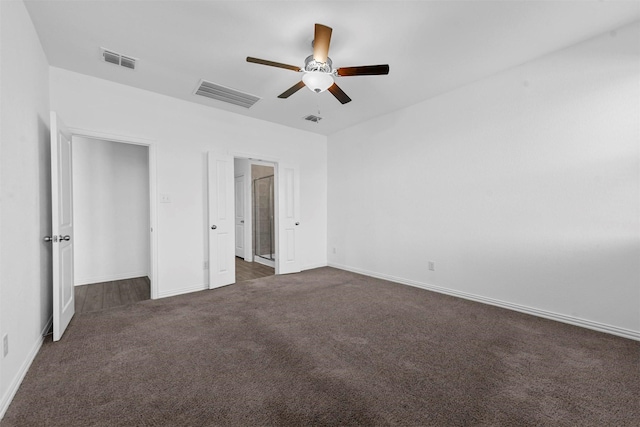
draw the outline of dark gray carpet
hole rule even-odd
[[[45,342],[3,420],[1,426],[310,426],[315,425],[490,426],[639,426],[640,414],[640,343],[523,314],[333,269],[327,267],[293,275],[269,277],[218,289],[76,316],[60,343]]]

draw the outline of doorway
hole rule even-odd
[[[275,241],[275,194],[274,189],[275,175],[274,166],[251,163],[252,189],[252,194],[251,205],[253,216],[253,253],[255,261],[270,267],[275,267],[276,256]]]
[[[74,256],[74,288],[76,313],[95,311],[133,303],[152,297],[151,282],[152,272],[151,193],[150,182],[151,160],[151,149],[149,145],[113,140],[107,138],[74,134],[72,138],[72,173],[74,232],[75,247]]]
[[[208,246],[209,260],[208,264],[209,290],[236,283],[236,248],[234,188],[235,177],[243,174],[248,177],[249,171],[248,166],[250,161],[256,163],[267,163],[263,161],[257,162],[254,157],[224,153],[209,151],[207,155],[208,197]],[[274,198],[275,274],[284,274],[300,272],[300,189],[299,168],[295,165],[287,165],[275,160],[268,163],[274,170]],[[249,220],[251,202],[245,204],[245,244],[252,235],[246,228],[253,222]],[[252,241],[245,245],[245,261],[253,260]],[[236,167],[237,164],[244,164],[245,168]],[[247,198],[252,191],[246,191]]]
[[[235,252],[236,282],[274,275],[276,258],[275,237],[275,164],[246,158],[234,158],[235,234]]]
[[[156,239],[153,230],[155,223],[155,188],[156,176],[155,147],[151,141],[126,140],[120,137],[111,137],[107,134],[79,129],[68,128],[55,111],[50,111],[51,173],[51,220],[52,224],[51,235],[43,237],[45,242],[51,243],[52,247],[53,335],[53,341],[60,341],[75,312],[74,250],[76,245],[76,237],[74,216],[73,187],[74,183],[72,149],[74,139],[89,138],[146,146],[148,158],[148,194],[145,198],[149,200],[149,239],[150,253],[148,271],[151,299],[157,298],[157,258]],[[100,163],[100,156],[96,160]]]

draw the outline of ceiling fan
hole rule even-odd
[[[337,85],[334,81],[335,77],[370,75],[385,75],[389,73],[389,64],[348,67],[333,69],[331,60],[328,56],[329,47],[332,33],[332,28],[316,23],[313,44],[313,54],[306,58],[304,68],[277,62],[250,57],[246,58],[247,62],[281,68],[304,73],[302,80],[278,96],[278,98],[287,98],[305,86],[317,93],[327,90],[331,93],[343,104],[350,102],[351,98],[343,91]]]

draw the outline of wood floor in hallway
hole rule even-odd
[[[83,313],[101,310],[135,303],[141,301],[150,299],[150,282],[148,277],[140,277],[136,278],[76,286],[75,289],[75,313]],[[275,274],[275,269],[256,262],[247,262],[240,258],[236,257],[236,283],[273,275]]]
[[[245,262],[243,258],[236,257],[236,283],[241,281],[257,279],[263,277],[270,276],[275,274],[275,269],[256,262]]]

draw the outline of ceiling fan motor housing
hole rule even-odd
[[[308,72],[315,72],[332,73],[332,60],[329,58],[327,58],[327,62],[320,62],[315,60],[312,54],[305,59],[305,66],[304,70]]]

